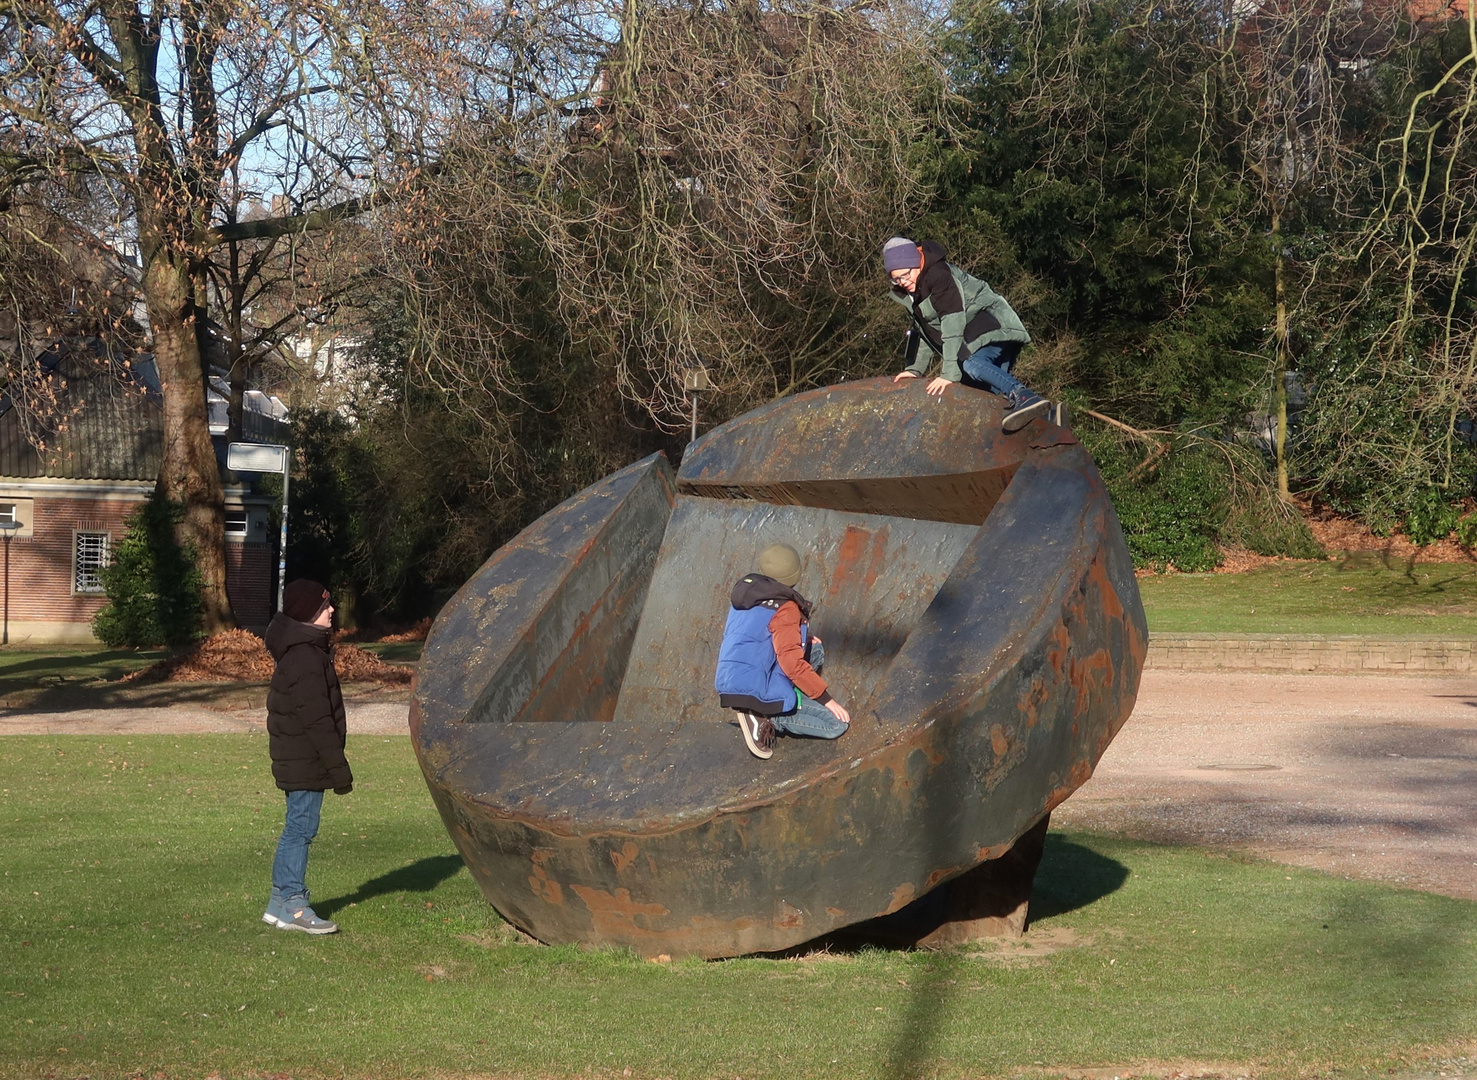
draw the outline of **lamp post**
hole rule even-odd
[[[698,416],[698,397],[700,391],[711,389],[713,385],[705,367],[700,366],[683,370],[683,383],[684,393],[691,393],[691,440],[695,442],[697,438]]]
[[[4,548],[4,598],[3,635],[0,635],[0,644],[8,645],[9,574],[11,541],[15,533],[23,527],[21,521],[0,521],[0,530],[3,530]]]

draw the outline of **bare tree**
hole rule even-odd
[[[17,191],[54,189],[87,175],[114,200],[104,241],[136,250],[151,340],[164,390],[165,453],[160,482],[165,496],[184,505],[181,533],[201,558],[207,632],[232,624],[225,588],[221,483],[208,428],[202,348],[213,253],[227,247],[320,229],[365,212],[428,159],[449,115],[485,95],[498,20],[469,2],[407,8],[374,0],[267,0],[2,0],[0,15],[0,201]],[[252,186],[281,200],[277,214],[241,221],[234,212]]]
[[[1289,308],[1301,305],[1290,300],[1288,219],[1300,216],[1306,225],[1313,200],[1320,200],[1334,213],[1351,207],[1363,173],[1365,147],[1345,119],[1377,64],[1396,44],[1405,13],[1395,4],[1298,3],[1291,0],[1271,0],[1249,9],[1230,8],[1221,74],[1225,116],[1246,170],[1259,193],[1274,258],[1273,303],[1274,307],[1272,383],[1275,414],[1274,452],[1278,493],[1286,500],[1290,495],[1287,453],[1289,372],[1294,368]],[[1305,286],[1316,280],[1316,272],[1301,275]]]
[[[611,12],[603,26],[620,32],[613,42],[586,37],[563,46],[548,35],[529,50],[533,109],[544,109],[549,123],[513,129],[503,116],[465,127],[412,213],[398,219],[392,262],[406,292],[420,347],[415,371],[496,427],[495,394],[521,395],[542,366],[581,355],[657,426],[674,431],[686,422],[682,371],[706,367],[724,412],[876,366],[888,323],[877,260],[879,241],[921,213],[926,199],[929,140],[943,136],[945,85],[923,12],[903,4],[864,8],[804,0],[798,4],[629,4]]]

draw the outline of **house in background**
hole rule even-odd
[[[139,356],[126,365],[109,362],[96,347],[81,344],[47,351],[26,378],[15,380],[0,401],[0,524],[14,521],[9,548],[8,630],[10,642],[92,642],[91,620],[106,601],[99,574],[127,527],[127,518],[152,495],[163,456],[162,399],[152,358]],[[276,532],[269,526],[275,499],[256,490],[253,477],[240,477],[224,469],[224,426],[211,423],[225,490],[227,590],[238,625],[261,630],[271,618],[276,594]],[[246,440],[266,442],[286,441],[285,409],[279,400],[254,393],[247,396]],[[225,412],[223,401],[211,400],[212,414]]]

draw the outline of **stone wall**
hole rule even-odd
[[[1148,668],[1195,670],[1251,670],[1321,672],[1361,672],[1464,673],[1477,671],[1477,638],[1464,639],[1421,636],[1375,638],[1359,636],[1254,634],[1151,633],[1147,659]]]

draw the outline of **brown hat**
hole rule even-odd
[[[284,589],[283,598],[283,614],[300,622],[312,623],[328,604],[330,599],[328,590],[320,583],[307,579],[297,579],[287,584]]]
[[[758,572],[792,588],[797,585],[802,570],[798,553],[790,545],[776,544],[766,547],[760,554],[758,564]]]

